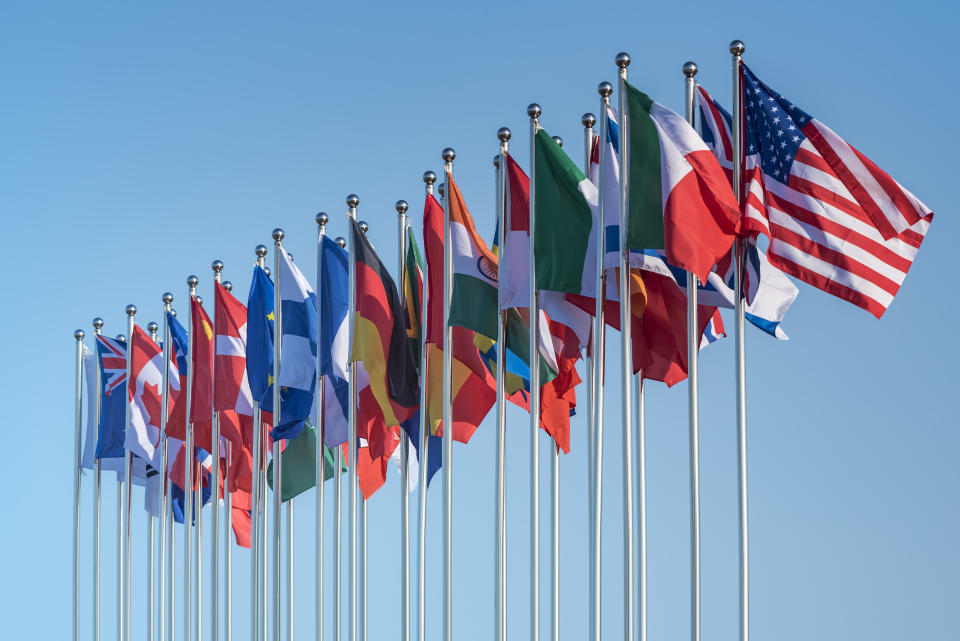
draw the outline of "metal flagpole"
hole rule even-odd
[[[219,486],[220,474],[220,454],[221,456],[219,413],[216,409],[216,404],[212,402],[212,445],[213,469],[212,473],[211,536],[211,636],[212,641],[219,641],[219,585],[220,581],[219,564],[220,553],[219,548],[220,494]],[[214,351],[212,378],[216,381],[216,346],[217,324],[218,320],[214,295],[213,315]],[[215,282],[220,283],[222,278],[223,262],[219,260],[214,260],[211,265]],[[217,385],[214,381],[214,391]]]
[[[324,444],[325,419],[324,410],[324,377],[320,374],[321,368],[320,350],[317,354],[317,378],[316,409],[317,423],[316,456],[316,514],[315,607],[315,631],[316,641],[322,641],[324,634],[324,575],[323,571],[324,553],[324,531],[325,467]],[[319,295],[322,285],[322,242],[326,234],[326,228],[329,218],[326,213],[320,212],[314,217],[318,227],[317,261],[318,325],[318,338],[322,325],[322,311],[319,307],[321,299]]]
[[[223,542],[225,567],[224,582],[224,624],[226,641],[232,641],[232,549],[231,544],[232,522],[232,494],[225,487],[224,491],[225,499],[224,512],[226,516],[226,523],[224,529],[224,538]],[[226,456],[228,471],[232,463],[232,444],[228,442]],[[228,293],[232,292],[233,287],[231,281],[224,281],[223,286]]]
[[[349,364],[349,393],[350,403],[348,421],[348,463],[349,467],[348,486],[349,507],[348,530],[349,561],[348,574],[348,607],[349,611],[348,624],[350,641],[356,641],[357,637],[357,487],[358,480],[357,469],[357,395],[356,367],[353,358],[352,350],[356,304],[356,249],[352,235],[349,247],[349,273],[348,344],[351,346]],[[356,210],[360,199],[354,194],[349,194],[346,199],[348,209],[347,218],[356,222]]]
[[[172,529],[168,523],[167,514],[169,499],[168,450],[167,425],[169,410],[169,379],[170,369],[169,365],[171,352],[170,346],[171,338],[168,317],[174,296],[169,292],[162,294],[163,310],[163,333],[162,350],[163,366],[162,371],[160,439],[161,453],[161,498],[160,515],[159,608],[159,641],[168,641],[167,634],[170,629],[167,614],[167,590],[168,580],[172,581],[172,576],[168,574],[168,537],[172,535]]]
[[[274,523],[273,542],[274,546],[273,589],[273,633],[272,638],[276,641],[280,641],[281,615],[281,449],[280,439],[275,439],[273,443],[274,482],[273,487],[273,517]],[[285,234],[281,228],[275,228],[272,233],[274,241],[274,272],[276,276],[274,284],[274,328],[273,343],[274,349],[272,398],[273,402],[273,424],[274,430],[280,423],[281,402],[279,381],[281,357],[282,316],[280,282],[280,252]]]
[[[559,449],[552,443],[551,472],[551,638],[555,641],[559,641],[559,453]],[[563,140],[558,136],[553,136],[554,141],[562,148]]]
[[[700,519],[699,440],[698,369],[698,352],[699,348],[698,323],[698,281],[696,275],[687,271],[687,337],[688,383],[689,442],[690,451],[691,567],[692,592],[691,597],[691,633],[693,641],[698,641],[700,637]],[[698,70],[696,63],[689,61],[683,64],[682,71],[685,77],[685,115],[689,124],[695,127],[695,93],[696,85],[695,76]]]
[[[82,416],[83,339],[86,333],[81,329],[77,329],[74,333],[76,344],[75,419],[75,467],[73,471],[74,491],[74,502],[73,519],[74,523],[73,554],[73,641],[79,641],[79,572],[80,510],[81,462]]]
[[[425,601],[426,597],[425,584],[426,520],[426,506],[428,475],[429,424],[427,414],[427,388],[428,384],[427,367],[426,321],[428,313],[428,283],[425,275],[421,304],[420,374],[421,378],[420,395],[420,430],[421,446],[419,455],[418,534],[418,641],[425,641]],[[429,198],[433,192],[433,186],[436,180],[436,174],[432,171],[425,171],[422,177],[425,187],[425,197]]]
[[[100,641],[100,548],[101,526],[101,477],[102,467],[100,458],[95,458],[94,487],[94,517],[93,540],[93,641]],[[101,409],[101,382],[99,362],[97,362],[94,384],[96,392],[95,394],[94,417],[92,425],[87,429],[98,429],[100,421]],[[92,320],[96,342],[101,334],[103,324],[103,320],[98,317]]]
[[[294,512],[292,496],[287,502],[286,516],[287,523],[286,527],[287,531],[286,557],[287,573],[287,637],[288,641],[293,641],[294,637],[294,598],[295,594],[294,583]]]
[[[539,455],[538,438],[540,410],[539,357],[539,316],[538,293],[536,287],[536,267],[534,247],[535,223],[535,139],[539,126],[539,117],[542,112],[539,104],[533,103],[527,107],[527,113],[530,118],[530,146],[529,255],[530,287],[529,291],[530,381],[531,469],[531,641],[539,641],[540,583],[539,543],[540,539],[539,472]]]
[[[147,525],[147,636],[147,641],[153,641],[155,630],[154,603],[154,583],[155,569],[154,567],[156,559],[154,545],[155,543],[154,538],[155,532],[153,515],[146,509]],[[158,340],[157,333],[159,329],[159,325],[152,321],[147,324],[147,330],[155,344]]]
[[[452,456],[452,333],[448,321],[452,297],[452,285],[453,261],[450,222],[450,195],[449,184],[452,179],[452,167],[456,154],[452,148],[447,147],[441,152],[446,178],[447,188],[443,203],[444,209],[444,303],[443,326],[444,339],[443,362],[443,453],[444,487],[443,503],[444,519],[444,531],[443,550],[444,554],[443,611],[444,641],[453,641],[452,624],[453,609],[452,604],[452,576],[453,542],[452,499],[453,495]]]
[[[505,368],[506,350],[506,310],[498,310],[496,372],[496,418],[497,422],[496,445],[497,449],[496,512],[496,584],[495,595],[496,629],[495,638],[499,641],[507,640],[506,526],[506,401]],[[509,152],[509,143],[512,133],[508,127],[502,127],[496,132],[499,143],[499,154],[495,157],[496,175],[496,203],[500,256],[504,256],[506,248],[509,210],[506,189],[507,164],[506,157]],[[499,261],[501,278],[503,273],[503,261]]]
[[[118,641],[123,640],[123,595],[124,559],[123,551],[124,513],[123,507],[124,503],[125,490],[128,480],[126,476],[121,476],[117,486],[117,527],[116,550],[117,554],[116,571],[116,620],[117,624],[116,637]],[[122,343],[126,344],[126,335],[120,334],[114,338]],[[126,469],[124,464],[124,474]]]
[[[746,398],[745,365],[745,337],[744,333],[745,319],[743,278],[744,274],[744,252],[743,241],[737,239],[734,246],[736,264],[735,283],[735,351],[737,442],[738,461],[739,545],[740,641],[749,641],[749,559],[748,536]],[[729,50],[733,57],[733,145],[734,149],[733,184],[735,195],[739,203],[743,200],[742,178],[744,146],[742,123],[742,102],[741,59],[746,47],[740,39],[730,42]]]
[[[195,591],[194,589],[196,615],[194,619],[194,630],[196,641],[201,641],[203,632],[202,617],[203,594],[202,587],[203,547],[202,543],[203,511],[203,497],[202,493],[203,477],[202,464],[194,458],[188,460],[195,468],[197,482],[194,494],[196,505],[196,520],[194,532],[194,544],[196,556]],[[201,296],[196,296],[197,303],[202,306],[204,301]],[[216,501],[217,494],[211,490],[212,499]]]
[[[263,608],[260,596],[265,577],[261,569],[260,552],[265,545],[261,532],[261,524],[263,520],[261,474],[264,453],[262,413],[259,400],[254,399],[253,431],[253,451],[251,533],[251,639],[258,640],[264,638],[261,622]],[[261,244],[255,248],[256,266],[263,269],[268,248]]]
[[[594,477],[592,487],[593,496],[592,531],[592,609],[592,641],[601,641],[602,621],[601,613],[602,537],[603,422],[604,400],[605,326],[605,280],[604,269],[605,241],[603,232],[597,234],[597,286],[593,342],[594,346],[594,369],[593,376],[595,383],[593,414],[593,421],[595,432],[593,464]],[[601,97],[601,118],[599,158],[599,193],[598,224],[601,231],[604,227],[605,191],[604,187],[605,171],[605,157],[607,152],[608,120],[609,100],[614,88],[608,81],[598,84],[598,92]]]
[[[193,583],[192,564],[193,548],[192,533],[194,514],[193,474],[195,467],[192,463],[195,459],[194,449],[193,426],[190,418],[192,402],[192,386],[194,374],[193,359],[194,354],[189,354],[188,365],[186,400],[185,459],[184,507],[184,641],[188,641],[192,638],[193,600],[192,591]],[[199,279],[194,275],[190,275],[187,280],[190,302],[196,297],[196,289]],[[191,309],[190,320],[190,332],[191,338],[195,329],[193,325],[193,315]]]
[[[615,59],[619,72],[618,97],[621,117],[619,145],[620,155],[620,228],[619,266],[622,386],[623,474],[624,583],[624,638],[628,641],[633,639],[635,622],[634,601],[635,576],[634,566],[633,493],[632,489],[633,473],[631,386],[632,367],[630,283],[629,270],[629,252],[627,239],[629,219],[628,211],[629,199],[629,118],[626,95],[627,68],[630,63],[630,56],[622,51]]]
[[[359,584],[358,636],[361,641],[366,641],[367,637],[367,531],[366,523],[367,509],[366,499],[361,493],[358,497],[359,503],[358,523],[359,569]],[[365,238],[370,226],[364,221],[359,221],[358,226]],[[360,403],[357,397],[354,403]]]
[[[333,625],[335,641],[340,641],[341,637],[342,601],[341,597],[342,591],[342,479],[343,453],[342,444],[336,447],[335,498],[334,548],[335,552],[334,577],[334,613]],[[343,250],[346,246],[346,239],[338,235],[334,242]]]
[[[267,517],[267,453],[269,449],[265,436],[261,431],[261,455],[260,476],[258,480],[260,503],[259,507],[261,514],[258,537],[260,542],[259,550],[260,560],[259,574],[260,578],[259,593],[258,597],[260,609],[258,613],[261,639],[265,641],[269,638],[268,630],[270,626],[267,586],[268,564]],[[265,265],[265,259],[261,257],[259,263],[267,276],[271,276],[271,268]],[[266,255],[266,247],[262,255]],[[273,284],[276,290],[276,283]]]
[[[125,476],[126,482],[123,508],[125,515],[123,548],[124,548],[123,609],[124,623],[124,640],[131,641],[131,623],[130,619],[131,607],[131,514],[132,492],[132,452],[125,450]],[[132,336],[135,322],[136,306],[131,304],[127,306],[125,310],[128,317],[127,328],[127,335],[126,381],[128,388],[131,383],[132,373]],[[125,418],[124,423],[125,429],[129,429],[131,413],[129,399],[125,398]]]
[[[401,431],[400,456],[401,463],[400,468],[400,508],[401,516],[400,520],[401,598],[401,641],[410,641],[410,625],[409,621],[410,603],[409,523],[408,461],[409,451],[409,438]],[[394,205],[398,215],[398,286],[402,296],[406,276],[405,271],[407,220],[408,202],[399,199]]]
[[[635,388],[637,436],[635,446],[635,455],[638,462],[637,477],[638,515],[638,554],[637,565],[639,571],[637,596],[638,606],[638,624],[640,641],[645,641],[647,634],[647,554],[646,499],[645,416],[645,386],[642,370],[633,377],[633,383]]]

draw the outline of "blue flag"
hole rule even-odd
[[[189,343],[187,330],[184,327],[177,319],[172,312],[167,312],[167,318],[168,326],[171,338],[171,342],[175,357],[178,373],[181,376],[186,376],[188,368],[188,355]]]
[[[349,348],[348,342],[349,334],[347,321],[349,302],[349,253],[325,235],[320,246],[320,282],[318,286],[320,293],[319,302],[320,328],[319,343],[320,375],[324,376],[324,443],[331,448],[348,440],[349,385],[349,373],[347,367]]]
[[[97,337],[97,346],[101,383],[101,414],[98,429],[98,438],[95,457],[104,459],[123,458],[126,453],[124,448],[127,390],[126,364],[127,348],[125,343],[102,335]]]
[[[185,491],[176,483],[171,481],[171,493],[170,498],[174,520],[178,523],[184,523],[184,503]],[[212,496],[211,473],[205,466],[201,466],[203,477],[206,483],[202,488],[202,504],[206,505]],[[210,453],[201,448],[194,448],[197,461],[202,463],[211,457]],[[193,511],[194,525],[196,522],[197,510],[194,504]]]
[[[255,266],[248,299],[247,314],[247,343],[246,366],[249,383],[253,399],[258,402],[264,411],[272,412],[272,391],[271,380],[273,367],[274,305],[274,285],[263,268]]]

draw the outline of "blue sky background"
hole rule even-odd
[[[950,204],[956,185],[956,84],[950,81],[957,11],[942,3],[812,2],[800,5],[512,3],[435,4],[287,3],[269,9],[253,3],[146,6],[10,2],[0,9],[0,134],[0,222],[8,259],[0,382],[5,410],[4,565],[0,611],[6,638],[69,638],[74,329],[101,315],[111,336],[123,330],[125,304],[136,303],[140,321],[160,320],[161,292],[171,290],[183,308],[188,274],[201,276],[200,295],[212,296],[210,262],[217,257],[242,294],[248,288],[254,249],[278,225],[311,281],[316,211],[330,213],[332,235],[346,234],[344,196],[354,191],[386,265],[396,265],[394,201],[405,198],[420,224],[423,170],[439,170],[442,147],[457,149],[456,176],[481,230],[492,234],[494,132],[505,124],[514,130],[513,153],[528,164],[526,104],[540,102],[544,128],[565,138],[575,159],[581,160],[582,112],[599,112],[596,83],[615,79],[614,54],[632,53],[631,82],[675,110],[682,108],[682,62],[696,60],[703,85],[729,105],[729,40],[743,38],[748,62],[756,74],[858,147],[937,212],[934,225],[897,299],[882,320],[805,285],[784,326],[793,340],[783,344],[748,330],[752,628],[756,639],[953,638],[960,569],[956,398],[956,300],[950,275],[959,229]],[[649,638],[685,638],[689,624],[686,384],[668,390],[655,383],[648,387]],[[737,636],[737,530],[732,338],[702,353],[701,445],[704,639],[731,640]],[[455,449],[455,637],[488,638],[493,632],[494,424],[487,420],[469,446]],[[561,461],[562,639],[584,639],[587,626],[585,421],[574,419],[572,453]],[[369,638],[394,638],[398,624],[398,482],[394,476],[369,505]],[[526,417],[511,408],[509,459],[509,632],[518,639],[528,635],[529,442]],[[620,634],[620,433],[613,411],[606,427],[604,624],[610,638]],[[313,635],[313,493],[297,506],[297,638]],[[441,601],[440,484],[429,494],[429,634],[439,638]],[[114,482],[106,479],[103,506],[103,638],[113,638]],[[134,518],[134,636],[143,639],[145,523],[139,511]],[[235,639],[248,637],[248,552],[235,551]],[[83,558],[82,631],[90,636],[89,561]],[[83,550],[90,550],[89,511],[83,519]],[[547,629],[547,560],[544,556],[544,633]],[[83,485],[84,510],[90,509],[90,475]],[[608,387],[608,408],[617,408],[619,391]],[[608,380],[618,380],[618,362],[612,356]]]

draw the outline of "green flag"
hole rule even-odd
[[[281,500],[286,501],[315,486],[316,482],[316,429],[306,421],[304,428],[300,435],[290,441],[281,454]],[[324,481],[333,477],[335,466],[334,453],[324,445]],[[268,462],[267,477],[268,484],[272,491],[273,485],[273,461]],[[341,466],[341,473],[346,471],[346,466]]]

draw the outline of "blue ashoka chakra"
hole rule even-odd
[[[497,265],[482,255],[478,260],[477,267],[480,273],[491,281],[496,283],[498,279]]]

